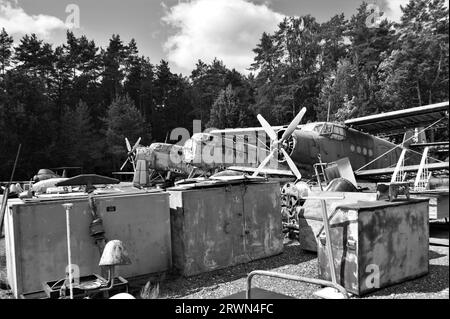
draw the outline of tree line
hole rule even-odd
[[[226,128],[256,126],[256,114],[260,113],[273,125],[287,124],[302,107],[309,109],[303,121],[342,121],[348,118],[434,103],[448,100],[449,59],[449,18],[445,0],[422,0],[410,2],[403,10],[403,16],[398,24],[383,19],[376,28],[367,25],[369,14],[367,4],[363,3],[348,20],[342,13],[321,24],[311,15],[285,18],[273,34],[263,33],[254,50],[255,57],[247,75],[226,67],[219,57],[209,64],[199,60],[191,74],[186,76],[172,72],[169,63],[163,60],[155,64],[147,57],[140,55],[136,41],[124,42],[119,35],[112,35],[107,48],[101,48],[85,36],[78,37],[68,30],[65,44],[55,47],[32,34],[26,35],[15,45],[12,37],[2,28],[0,35],[0,180],[8,180],[18,145],[22,143],[22,151],[16,175],[16,179],[29,179],[38,169],[62,166],[82,166],[84,171],[108,175],[119,168],[126,156],[124,138],[128,137],[132,142],[141,136],[143,144],[168,141],[168,133],[177,126],[192,129],[192,119],[201,119],[203,127]]]

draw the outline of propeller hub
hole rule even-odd
[[[296,140],[293,135],[291,135],[283,141],[280,142],[280,140],[274,141],[271,142],[270,149],[271,151],[275,149],[277,150],[276,153],[275,158],[277,158],[278,162],[282,163],[286,162],[286,160],[285,156],[282,151],[281,153],[281,148],[285,150],[289,155],[292,155],[296,145]],[[284,129],[279,131],[278,130],[277,134],[280,138],[284,134],[285,130]]]

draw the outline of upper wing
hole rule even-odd
[[[447,122],[443,120],[439,122],[439,125],[446,126],[448,121],[449,101],[425,106],[417,107],[396,111],[374,115],[352,119],[345,121],[346,125],[371,134],[377,134],[389,132],[393,134],[397,133],[401,133],[410,128],[425,127],[436,122],[441,119],[447,119]]]
[[[355,171],[354,173],[357,178],[370,178],[378,176],[387,175],[391,175],[394,173],[395,167],[389,168],[375,169]],[[430,171],[443,170],[449,170],[449,162],[440,162],[438,163],[433,163],[423,166]],[[401,167],[403,172],[417,172],[419,169],[419,165],[412,165],[408,166]]]

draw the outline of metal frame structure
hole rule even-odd
[[[251,299],[251,284],[253,277],[257,275],[262,276],[278,278],[282,279],[295,281],[304,282],[317,285],[325,286],[333,288],[337,290],[343,295],[344,299],[348,299],[349,296],[345,288],[337,283],[334,260],[331,244],[330,230],[329,223],[329,219],[326,206],[326,200],[340,199],[344,199],[344,197],[323,197],[309,196],[302,199],[320,200],[322,209],[322,215],[324,224],[324,228],[326,239],[326,246],[332,281],[328,281],[320,279],[303,277],[291,275],[268,271],[259,271],[261,270],[253,271],[248,274],[247,278],[246,299]]]
[[[345,288],[339,285],[332,282],[320,279],[310,278],[298,276],[279,273],[275,272],[268,271],[264,271],[256,270],[258,271],[253,271],[247,276],[247,280],[246,299],[251,299],[251,284],[253,277],[257,275],[282,279],[294,281],[304,282],[312,284],[330,287],[337,289],[344,297],[346,299],[350,298]]]

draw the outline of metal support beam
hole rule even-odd
[[[404,158],[406,153],[406,149],[404,148],[400,156],[393,174],[391,179],[391,183],[393,183],[397,181],[397,176],[402,170],[403,165],[404,167]],[[401,178],[403,181],[403,176]]]
[[[427,162],[427,158],[429,147],[425,147],[418,170],[416,178],[414,184],[414,190],[418,190],[419,186],[420,188],[420,183],[422,180],[422,175],[424,175],[424,178],[427,179],[428,177],[428,171],[424,169]]]
[[[253,277],[257,275],[262,276],[277,278],[294,281],[303,282],[316,285],[325,286],[333,288],[337,290],[342,294],[345,299],[349,298],[348,294],[345,288],[335,283],[320,279],[310,278],[291,275],[279,273],[268,271],[262,271],[256,270],[258,271],[252,271],[247,277],[247,282],[246,299],[251,299],[251,293],[252,281]]]

